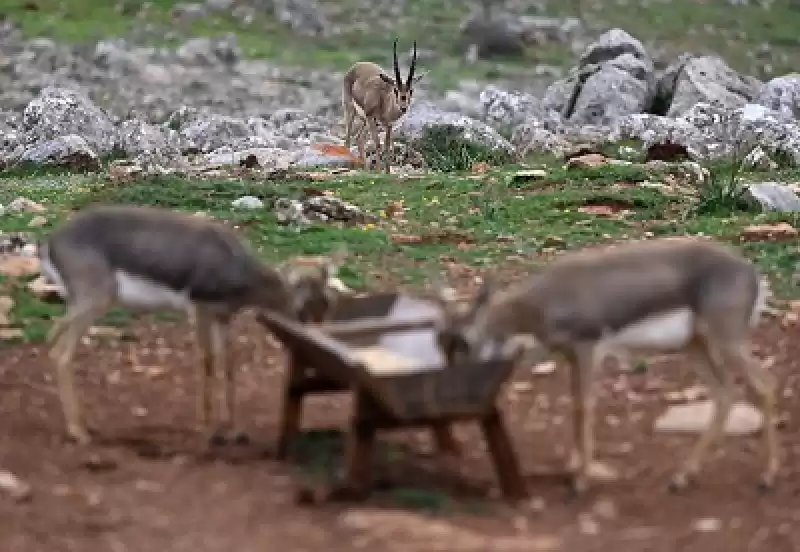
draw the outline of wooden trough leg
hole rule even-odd
[[[284,393],[283,408],[277,444],[276,458],[283,462],[287,457],[292,440],[296,437],[299,430],[302,411],[303,392],[301,381],[303,371],[301,366],[290,356],[289,367]]]
[[[527,489],[520,469],[519,462],[514,450],[504,422],[497,408],[493,407],[487,415],[481,419],[481,425],[502,491],[506,498],[512,500],[521,500],[528,497]]]
[[[348,432],[346,444],[344,472],[331,493],[331,498],[343,500],[354,500],[366,498],[369,494],[372,483],[372,459],[377,429],[366,404],[371,398],[361,390],[355,390],[355,402],[353,415]]]
[[[435,440],[440,453],[456,456],[460,455],[461,449],[459,442],[455,438],[452,431],[452,427],[447,422],[440,422],[432,425],[432,428]]]

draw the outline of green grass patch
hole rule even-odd
[[[619,165],[583,171],[568,171],[557,165],[542,180],[518,182],[515,167],[494,168],[481,175],[445,172],[401,179],[376,172],[340,176],[316,185],[378,217],[378,223],[358,227],[319,222],[300,229],[280,225],[270,207],[276,197],[302,197],[310,185],[306,180],[262,181],[255,179],[185,179],[173,177],[151,177],[118,187],[101,175],[40,174],[11,176],[0,180],[0,204],[22,195],[47,207],[45,227],[28,227],[33,214],[8,214],[0,219],[0,232],[23,231],[38,235],[46,234],[71,212],[95,203],[154,205],[189,212],[204,211],[236,226],[266,261],[279,261],[297,254],[328,254],[344,243],[351,253],[341,272],[342,279],[353,288],[364,289],[398,285],[420,286],[441,271],[443,261],[501,270],[510,263],[518,270],[535,270],[544,262],[541,254],[623,239],[635,239],[647,235],[709,235],[734,242],[745,226],[783,221],[799,225],[797,214],[761,214],[744,211],[708,211],[686,216],[698,200],[637,184],[642,169]],[[771,276],[778,297],[799,296],[794,278],[800,258],[797,243],[748,243],[737,246]],[[39,303],[19,286],[12,291],[18,305],[12,315],[31,340],[40,340],[62,307]],[[234,211],[230,202],[243,195],[254,195],[265,201],[265,208],[252,211]],[[400,219],[387,217],[386,210],[391,202],[402,202],[406,211]],[[110,313],[106,323],[119,325],[127,322],[128,315]],[[398,234],[417,237],[417,244],[393,238]],[[789,177],[784,173],[768,175],[771,181]],[[742,178],[760,177],[749,173]]]

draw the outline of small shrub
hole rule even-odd
[[[739,211],[747,211],[752,208],[745,198],[745,189],[739,176],[742,169],[741,163],[721,164],[710,168],[710,178],[707,184],[701,187],[698,201],[691,210],[692,215],[708,215],[727,216]]]
[[[416,146],[430,169],[443,172],[468,171],[476,162],[486,162],[494,166],[506,164],[512,160],[510,154],[503,150],[491,148],[466,139],[463,134],[463,129],[450,125],[439,125],[426,128],[423,135],[417,142]]]

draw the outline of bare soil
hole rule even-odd
[[[602,374],[598,419],[598,458],[621,472],[618,481],[599,483],[584,497],[571,500],[562,477],[571,440],[571,414],[565,370],[539,376],[522,367],[504,393],[502,403],[533,499],[512,508],[498,497],[494,477],[477,430],[467,425],[456,427],[466,452],[458,475],[433,457],[430,435],[424,432],[386,435],[396,452],[384,455],[381,471],[385,486],[364,504],[301,505],[296,501],[297,489],[312,473],[297,462],[278,463],[270,457],[277,429],[285,360],[277,344],[246,315],[235,324],[239,408],[251,445],[212,450],[194,428],[194,378],[191,340],[187,324],[142,318],[133,326],[133,340],[87,340],[76,356],[77,383],[87,421],[98,434],[98,442],[83,448],[63,440],[63,419],[43,346],[4,347],[0,364],[0,465],[29,482],[34,490],[26,502],[0,494],[0,550],[11,552],[110,551],[162,552],[339,551],[360,549],[431,550],[700,551],[792,551],[800,549],[800,441],[797,369],[800,365],[800,328],[768,321],[757,331],[758,357],[773,357],[783,390],[780,407],[784,420],[780,431],[784,465],[777,489],[762,497],[755,488],[764,461],[761,436],[728,438],[709,461],[699,484],[680,496],[666,491],[667,479],[696,438],[655,434],[651,423],[666,407],[665,393],[698,383],[681,357],[651,363],[646,374],[624,374],[611,367]],[[345,395],[310,400],[303,423],[307,429],[341,428],[351,406]],[[414,509],[401,499],[413,495],[423,502],[440,501],[434,513]]]

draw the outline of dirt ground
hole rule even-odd
[[[4,347],[0,364],[0,464],[33,485],[30,500],[19,502],[0,494],[0,550],[12,552],[177,551],[340,551],[381,547],[387,550],[435,550],[696,551],[791,551],[800,549],[800,441],[797,369],[800,365],[800,329],[766,321],[757,333],[758,357],[774,356],[783,391],[780,406],[784,420],[780,433],[784,464],[777,490],[760,496],[755,486],[764,461],[760,436],[729,438],[709,462],[699,484],[682,496],[666,491],[667,478],[696,438],[654,434],[652,420],[666,408],[665,394],[697,383],[680,357],[653,363],[647,375],[623,374],[611,368],[602,374],[598,418],[598,458],[620,471],[618,481],[596,484],[588,495],[571,501],[561,478],[571,440],[570,404],[565,371],[540,376],[522,367],[504,393],[503,406],[533,499],[513,508],[498,499],[494,476],[477,429],[466,425],[456,427],[466,452],[459,476],[450,475],[432,456],[429,434],[398,433],[386,438],[412,450],[391,461],[391,486],[364,503],[305,506],[296,503],[296,491],[302,472],[292,463],[279,463],[269,457],[276,435],[284,366],[283,355],[250,317],[244,316],[235,325],[239,407],[253,444],[235,450],[212,452],[193,430],[195,385],[188,325],[143,318],[133,328],[134,340],[92,340],[81,346],[76,358],[78,388],[88,422],[99,434],[99,441],[86,448],[64,442],[62,417],[43,346]],[[306,428],[341,428],[350,412],[347,396],[312,399],[303,422]],[[393,497],[410,488],[448,498],[450,502],[432,514],[397,503]]]

